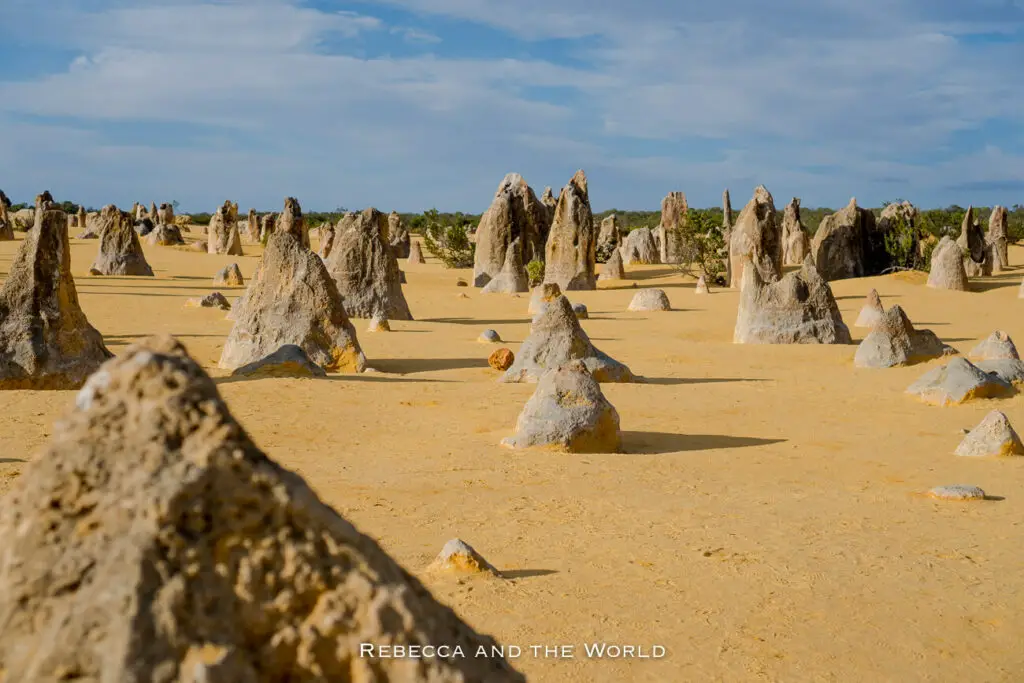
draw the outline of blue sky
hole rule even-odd
[[[738,209],[763,182],[781,206],[797,195],[805,206],[843,206],[854,195],[863,206],[901,197],[922,206],[1024,204],[1024,0],[718,0],[714,3],[665,0],[387,0],[379,2],[272,0],[205,2],[185,0],[0,0],[0,187],[17,202],[43,191],[87,205],[177,200],[186,211],[211,211],[227,198],[261,210],[279,209],[285,196],[297,196],[306,210],[354,209],[483,211],[506,172],[519,171],[536,190],[564,185],[578,167],[587,170],[593,209],[656,209],[668,191],[683,190],[692,206],[716,205],[727,186]]]

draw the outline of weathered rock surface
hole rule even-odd
[[[784,210],[782,225],[783,255],[783,266],[797,266],[802,265],[804,260],[810,253],[810,241],[800,219],[800,199],[794,197]]]
[[[147,244],[153,245],[166,246],[184,245],[185,241],[178,226],[172,223],[167,224],[161,223],[152,230],[147,237]],[[78,238],[86,238],[86,234],[84,233]]]
[[[993,375],[1007,383],[1017,386],[1024,384],[1024,362],[1018,359],[1004,358],[983,360],[974,361],[976,366],[983,371],[989,374]]]
[[[27,234],[14,257],[0,293],[0,389],[48,390],[77,388],[106,360],[112,356],[105,346],[101,335],[89,322],[80,306],[70,268],[71,256],[65,214],[51,203],[44,203],[36,216],[35,225]]]
[[[560,194],[548,236],[545,254],[545,282],[558,284],[563,291],[596,289],[595,265],[596,261],[596,239],[586,177],[583,171],[579,169]]]
[[[573,453],[615,453],[621,451],[621,436],[619,415],[613,406],[608,402],[584,361],[574,360],[547,371],[541,376],[536,390],[518,417],[514,436],[503,439],[502,444],[514,448],[544,447],[559,451]]]
[[[597,280],[621,280],[625,278],[625,273],[623,264],[621,251],[617,248],[612,251],[608,260],[603,264]]]
[[[528,313],[532,315],[536,315],[544,311],[549,303],[562,295],[560,287],[554,283],[545,283],[533,288],[528,307]]]
[[[450,540],[446,543],[439,554],[427,568],[429,573],[454,574],[488,574],[500,577],[500,572],[479,554],[475,549],[465,542],[458,538]]]
[[[982,500],[986,498],[985,492],[978,486],[959,484],[935,487],[929,491],[929,496],[933,498],[941,500],[960,501]]]
[[[639,264],[660,264],[660,254],[652,233],[649,228],[638,228],[629,232],[623,242],[622,253],[623,260],[626,265]]]
[[[862,328],[873,328],[881,319],[885,311],[878,294],[877,290],[872,288],[866,297],[855,323],[855,327]]]
[[[8,207],[4,202],[0,201],[0,241],[10,241],[14,240],[14,224],[9,214]]]
[[[946,235],[939,242],[932,252],[931,266],[927,282],[927,286],[934,288],[961,291],[968,291],[968,278],[964,267],[965,257],[963,252],[956,242]],[[965,260],[971,260],[968,256]]]
[[[668,298],[664,291],[660,289],[649,288],[637,291],[626,309],[630,311],[668,311],[672,309]]]
[[[829,281],[842,279],[863,277],[880,273],[885,266],[884,247],[879,254],[878,231],[873,212],[858,206],[854,197],[847,206],[833,214],[824,217],[811,243],[811,253],[816,266],[822,277]]]
[[[783,249],[781,228],[778,223],[772,196],[764,186],[758,186],[755,190],[752,198],[740,213],[731,232],[730,245],[731,279],[731,288],[741,287],[744,280],[743,273],[744,265],[748,260],[757,267],[764,282],[772,282],[782,277],[782,265]]]
[[[1013,341],[1005,331],[997,330],[971,350],[968,354],[968,358],[974,361],[999,360],[1006,359],[1019,360],[1020,357]]]
[[[704,275],[699,276],[695,286],[695,294],[710,294],[709,289]]]
[[[232,376],[240,376],[254,379],[269,378],[280,378],[325,377],[327,373],[324,369],[311,361],[302,348],[296,345],[289,344],[284,346],[261,360],[238,368],[232,372]]]
[[[660,244],[660,262],[667,264],[677,264],[686,260],[688,248],[682,230],[685,224],[688,205],[684,192],[670,192],[661,202],[661,217],[659,228],[662,238]]]
[[[230,310],[231,306],[226,297],[221,292],[213,292],[201,297],[187,299],[185,306],[196,308],[218,308],[222,310]]]
[[[422,251],[421,245],[419,241],[413,241],[410,245],[410,251],[406,262],[411,265],[420,265],[425,263],[425,260]]]
[[[989,247],[994,271],[1003,271],[1009,267],[1008,250],[1009,239],[1008,232],[1008,211],[1006,207],[996,205],[993,209],[989,219],[989,229],[985,237],[985,242]]]
[[[588,309],[586,305],[582,303],[572,303],[572,309],[574,313],[579,320],[589,319],[589,313]]]
[[[101,210],[98,254],[90,269],[91,274],[97,275],[150,276],[155,275],[145,257],[130,215],[117,209],[115,205],[107,205]]]
[[[502,340],[498,332],[492,329],[485,330],[478,336],[477,341],[483,343],[500,343]]]
[[[488,358],[488,365],[493,369],[504,372],[508,370],[513,364],[515,357],[512,351],[506,347],[493,351]]]
[[[521,258],[519,241],[517,239],[509,244],[504,264],[500,273],[488,282],[482,289],[480,293],[500,293],[511,294],[529,291],[529,278]]]
[[[246,227],[246,238],[249,240],[254,242],[259,241],[259,234],[260,230],[259,225],[259,219],[254,208],[250,208],[249,212],[248,212],[245,225]]]
[[[223,205],[219,207],[210,220],[207,230],[207,243],[208,253],[214,254],[237,255],[243,255],[242,246],[237,223],[237,209],[230,201],[226,201]]]
[[[269,239],[269,235],[275,230],[277,218],[277,215],[273,213],[269,213],[264,215],[261,219],[259,241],[265,245]]]
[[[1005,414],[998,410],[993,410],[973,429],[967,435],[956,449],[955,456],[983,457],[1018,456],[1024,455],[1024,445]]]
[[[329,371],[360,372],[365,369],[366,359],[358,343],[355,330],[346,313],[342,297],[322,260],[303,243],[300,206],[294,198],[287,198],[282,218],[292,213],[270,234],[265,251],[244,295],[238,300],[233,316],[236,321],[222,352],[220,367],[231,370],[262,359],[286,344],[299,345],[314,362]]]
[[[1017,392],[1012,385],[993,375],[987,373],[963,358],[953,358],[945,365],[932,369],[907,388],[906,393],[917,396],[920,400],[931,405],[946,406],[960,404],[974,399],[1008,397]]]
[[[243,286],[245,283],[240,269],[237,263],[232,263],[217,272],[214,277],[213,282],[216,285]]]
[[[883,368],[908,365],[949,355],[955,354],[956,350],[945,344],[930,329],[915,330],[905,313],[899,305],[894,305],[884,312],[879,320],[858,347],[854,359],[855,366],[860,367]]]
[[[391,320],[413,320],[401,286],[399,265],[386,239],[387,227],[387,218],[375,209],[369,208],[357,215],[351,226],[337,234],[334,247],[325,263],[343,298],[346,312],[351,317],[370,318],[379,313]]]
[[[611,214],[602,220],[598,232],[596,255],[596,261],[599,263],[604,263],[608,261],[621,245],[624,233],[615,214]]]
[[[962,222],[961,231],[956,243],[963,255],[963,263],[966,277],[978,277],[992,274],[992,265],[988,258],[984,234],[975,217],[972,205],[967,211]]]
[[[529,336],[524,341],[514,362],[500,381],[508,383],[523,382],[536,382],[546,370],[557,367],[571,360],[581,360],[598,382],[630,382],[636,381],[630,369],[597,349],[583,330],[571,307],[569,300],[564,296],[559,296],[553,300],[533,319]]]
[[[23,232],[31,229],[35,218],[35,210],[30,208],[26,208],[13,212],[9,213],[9,217],[12,223],[13,228]]]
[[[765,282],[758,268],[752,267],[748,257],[742,268],[744,275],[733,342],[743,344],[794,344],[798,343],[849,344],[852,340],[849,330],[843,321],[836,302],[828,283],[822,278],[808,255],[801,269],[773,282]]]
[[[369,332],[387,332],[391,331],[389,320],[384,315],[377,314],[372,317],[368,325],[367,330]]]
[[[483,215],[476,232],[476,243],[474,261],[474,286],[482,287],[499,274],[503,266],[508,247],[514,240],[519,239],[521,246],[521,257],[524,263],[543,258],[551,217],[549,211],[518,173],[510,173],[502,180],[488,209]]]
[[[395,257],[400,259],[409,257],[411,246],[411,236],[409,232],[406,228],[400,216],[397,212],[391,212],[388,217],[388,236],[391,248],[395,255]]]
[[[179,343],[165,337],[132,347],[91,376],[49,444],[13,486],[0,511],[5,560],[0,566],[0,614],[4,614],[0,667],[9,681],[278,681],[411,681],[444,683],[525,681],[502,658],[396,659],[360,657],[360,644],[459,645],[469,653],[497,644],[472,630],[369,538],[321,501],[302,479],[262,453],[231,414],[213,382]]]

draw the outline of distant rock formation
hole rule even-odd
[[[389,243],[396,259],[403,259],[409,257],[411,245],[411,237],[399,214],[393,211],[388,216],[388,235]]]
[[[782,225],[783,253],[783,266],[797,266],[802,265],[804,260],[810,253],[810,241],[800,219],[800,199],[794,197],[784,210]]]
[[[621,280],[625,278],[625,274],[621,252],[618,248],[612,250],[610,258],[604,263],[597,280]]]
[[[659,250],[654,240],[652,232],[649,228],[637,228],[628,233],[621,248],[623,260],[626,265],[641,264],[660,264],[660,255]]]
[[[502,271],[487,283],[480,293],[498,293],[511,294],[529,291],[529,279],[520,255],[520,244],[518,238],[509,244]]]
[[[238,230],[236,209],[230,201],[226,201],[222,206],[218,208],[210,220],[207,230],[207,241],[208,253],[213,254],[236,255],[243,255],[241,240]]]
[[[962,253],[964,270],[967,277],[977,277],[991,275],[992,271],[992,263],[986,245],[984,233],[974,214],[972,205],[967,211],[962,222],[960,234],[956,242]]]
[[[944,236],[933,250],[931,260],[931,266],[927,282],[928,287],[958,291],[968,291],[969,287],[968,278],[964,265],[970,258],[965,256],[959,245],[948,236]]]
[[[1002,271],[1009,268],[1008,249],[1009,240],[1008,235],[1008,212],[1006,207],[996,205],[993,209],[989,219],[989,229],[985,237],[985,242],[989,247],[994,271]]]
[[[876,289],[872,289],[867,295],[854,325],[860,328],[873,328],[882,318],[885,312],[878,293]]]
[[[857,205],[855,197],[851,199],[847,206],[840,210],[824,217],[816,232],[810,248],[816,266],[821,276],[828,281],[869,276],[878,274],[887,266],[884,254],[884,239],[880,253],[878,243],[879,237],[876,221],[872,212]]]
[[[96,275],[145,276],[155,276],[146,259],[130,215],[121,211],[115,205],[106,205],[101,211],[100,217],[99,246],[98,254],[90,269],[90,273]]]
[[[662,237],[660,244],[660,261],[665,264],[678,264],[686,260],[686,253],[688,246],[685,242],[683,231],[688,210],[688,205],[684,192],[670,192],[661,202],[661,220],[659,226],[659,230]]]

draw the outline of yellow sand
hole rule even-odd
[[[658,265],[628,269],[642,287],[664,287],[676,311],[628,314],[633,282],[603,283],[601,291],[570,294],[591,312],[583,325],[598,346],[652,382],[603,386],[621,416],[626,454],[573,456],[546,451],[522,452],[501,448],[533,386],[497,384],[486,357],[495,348],[475,341],[481,330],[494,327],[515,351],[528,331],[528,296],[487,295],[454,286],[469,271],[447,271],[429,257],[426,265],[407,266],[406,294],[416,322],[392,322],[392,333],[365,334],[366,320],[354,323],[374,374],[334,375],[325,380],[223,381],[219,387],[234,413],[268,454],[302,474],[325,500],[369,534],[474,626],[525,652],[515,664],[534,681],[808,681],[1021,680],[1024,662],[1024,458],[978,459],[953,456],[963,433],[996,406],[1024,429],[1024,397],[944,408],[925,405],[902,392],[933,363],[888,371],[853,368],[854,346],[738,346],[731,343],[738,293],[713,289],[710,296],[695,296],[693,281]],[[257,263],[258,248],[247,244],[245,257],[212,256],[174,248],[145,246],[156,278],[89,277],[97,241],[74,241],[73,264],[83,308],[116,354],[133,340],[158,332],[175,333],[212,375],[231,324],[219,310],[185,308],[185,300],[218,289],[233,301],[243,289],[211,285],[214,272],[235,261],[248,279]],[[1024,301],[1016,298],[1022,267],[986,280],[984,293],[937,291],[924,286],[924,276],[912,274],[833,283],[845,320],[854,321],[865,293],[877,287],[885,306],[899,303],[918,327],[929,327],[964,353],[997,328],[1024,344]],[[48,439],[57,418],[72,404],[72,392],[0,392],[0,491]],[[448,539],[464,538],[510,580],[446,580],[423,571]],[[585,658],[581,645],[593,641],[666,647],[661,660],[611,661]],[[972,483],[1005,500],[958,503],[934,501],[921,494],[935,485]],[[574,659],[533,658],[529,645],[576,645]],[[17,243],[0,243],[0,272],[6,273]],[[1024,249],[1013,248],[1011,262],[1024,264]],[[867,331],[851,328],[858,342]]]

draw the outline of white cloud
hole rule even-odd
[[[1021,125],[994,150],[939,154],[957,133],[978,128],[994,117],[1016,120],[1024,104],[1018,65],[1024,62],[1022,43],[964,44],[965,34],[1019,31],[1023,23],[994,0],[963,5],[944,0],[780,1],[768,12],[751,0],[722,0],[710,6],[651,0],[618,3],[469,0],[386,0],[392,6],[484,23],[532,40],[564,38],[579,68],[537,59],[375,58],[366,54],[391,53],[388,40],[452,54],[459,44],[406,22],[392,27],[365,13],[303,9],[283,0],[217,3],[118,0],[101,11],[96,0],[54,0],[47,8],[50,31],[21,33],[21,41],[54,41],[83,53],[70,61],[66,72],[27,82],[0,82],[0,121],[11,137],[35,141],[11,159],[11,168],[92,158],[95,171],[88,187],[152,184],[183,186],[200,201],[215,205],[223,194],[264,207],[289,192],[322,207],[376,203],[384,207],[482,209],[505,172],[518,169],[537,187],[562,185],[580,165],[589,170],[595,206],[654,207],[670,189],[685,189],[696,203],[716,203],[722,187],[730,184],[737,202],[757,181],[815,203],[836,203],[856,194],[886,200],[894,193],[945,203],[945,186],[1021,179]],[[79,118],[95,122],[149,122],[216,127],[206,149],[149,150],[116,145],[117,131],[83,133],[64,127],[48,142],[41,128],[23,123],[25,115]],[[698,139],[716,138],[730,147],[717,159],[687,155]],[[12,25],[25,26],[41,6],[16,0]],[[161,167],[140,173],[136,158],[159,158]],[[809,166],[838,167],[831,171],[801,170]],[[546,102],[538,87],[557,96]],[[39,190],[18,187],[27,196]]]

